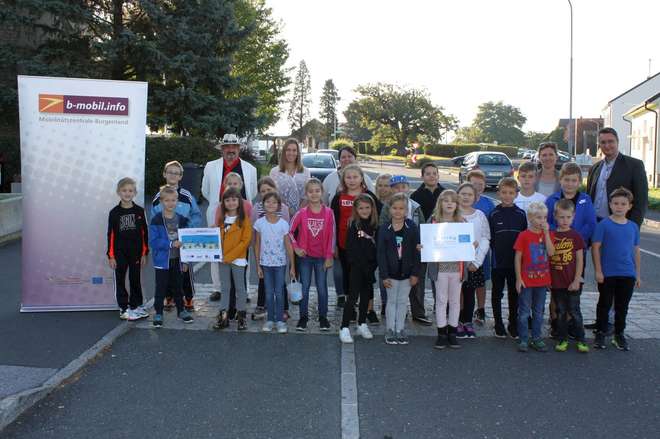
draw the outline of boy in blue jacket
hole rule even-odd
[[[176,161],[170,161],[164,165],[163,176],[167,185],[176,189],[178,195],[176,207],[176,213],[188,219],[189,223],[189,227],[202,227],[202,218],[201,213],[194,196],[190,192],[178,185],[182,178],[184,169],[180,162]],[[194,311],[193,301],[194,289],[193,271],[190,270],[183,273],[184,308],[190,312]],[[158,213],[163,211],[160,201],[160,191],[154,197],[151,208],[151,216],[152,218]],[[171,294],[167,294],[165,301],[165,308],[169,310],[174,306]]]
[[[578,191],[582,178],[582,172],[580,167],[576,163],[568,162],[563,165],[560,171],[559,178],[561,190],[549,196],[545,202],[548,209],[548,222],[550,229],[554,231],[557,229],[557,225],[554,214],[554,208],[556,203],[562,199],[569,199],[574,205],[574,218],[571,224],[571,228],[579,233],[585,245],[584,255],[589,247],[591,238],[596,226],[596,213],[589,195]],[[551,336],[557,337],[557,316],[555,303],[553,297],[551,297],[550,306],[551,328]],[[584,265],[582,275],[584,278]],[[571,323],[571,331],[573,331],[572,322]],[[580,283],[580,292],[582,287]]]
[[[188,269],[187,265],[182,265],[180,259],[180,250],[182,243],[178,239],[178,229],[188,227],[188,220],[176,212],[178,194],[176,189],[164,185],[160,190],[160,201],[163,210],[152,218],[149,228],[149,240],[155,273],[155,289],[153,326],[159,329],[163,324],[163,316],[164,300],[167,293],[171,292],[176,305],[178,318],[185,323],[191,323],[193,319],[190,313],[184,309],[182,297],[182,272]]]

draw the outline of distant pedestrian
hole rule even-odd
[[[640,266],[641,258],[639,244],[639,230],[635,223],[626,218],[634,204],[633,194],[625,188],[614,189],[610,196],[609,208],[612,214],[598,223],[592,239],[592,253],[597,282],[600,295],[597,306],[597,331],[594,346],[600,349],[605,349],[605,338],[608,328],[608,315],[610,308],[614,305],[614,336],[611,343],[618,349],[627,351],[629,347],[624,333],[628,308],[635,286],[639,287],[641,283]]]
[[[178,228],[188,228],[190,221],[176,212],[178,196],[177,190],[166,185],[160,188],[160,200],[163,210],[152,218],[149,228],[149,245],[151,249],[156,281],[154,304],[155,314],[153,320],[153,326],[157,328],[163,326],[163,312],[165,295],[171,293],[175,303],[178,318],[185,323],[190,323],[194,320],[189,311],[185,310],[182,297],[182,279],[181,272],[189,269],[188,264],[182,264],[180,258],[180,250],[182,243],[178,238]]]
[[[149,317],[143,306],[143,298],[141,284],[141,268],[145,265],[148,252],[148,232],[145,213],[143,208],[132,201],[137,194],[136,183],[132,178],[123,178],[118,182],[116,191],[121,201],[109,212],[107,234],[107,255],[110,268],[114,270],[116,297],[117,303],[120,310],[120,318],[124,320],[134,320]],[[129,275],[130,293],[126,290],[125,281],[127,270]]]

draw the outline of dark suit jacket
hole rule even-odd
[[[641,160],[619,153],[611,173],[606,183],[606,189],[608,196],[614,190],[620,187],[628,188],[634,196],[633,206],[628,215],[628,218],[641,226],[648,204],[648,184],[644,165]],[[587,192],[595,203],[597,183],[605,160],[601,160],[592,167],[589,172],[587,182]]]

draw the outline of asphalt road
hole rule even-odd
[[[146,436],[162,438],[341,438],[340,345],[336,336],[215,333],[209,331],[135,330],[124,336],[94,364],[87,368],[71,383],[46,398],[0,434],[1,438],[132,438]],[[660,377],[657,373],[660,340],[635,341],[631,352],[623,353],[612,349],[581,355],[573,351],[562,354],[516,353],[513,342],[487,338],[464,342],[461,351],[434,351],[431,337],[413,338],[409,346],[385,346],[379,338],[369,342],[358,340],[355,346],[360,428],[361,438],[577,438],[584,437],[615,438],[624,437],[655,438],[660,427]]]
[[[51,395],[31,409],[0,434],[0,438],[97,438],[224,438],[337,438],[341,436],[340,388],[338,384],[340,369],[340,351],[336,338],[312,336],[302,337],[259,334],[217,333],[206,331],[163,330],[133,330],[119,340],[94,364],[85,369],[74,382]]]

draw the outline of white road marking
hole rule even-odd
[[[656,253],[640,248],[640,251],[643,253],[653,256],[657,258],[660,258],[660,254]]]
[[[359,430],[358,402],[354,344],[350,344],[342,344],[341,351],[341,425],[342,439],[358,439],[360,435]]]

